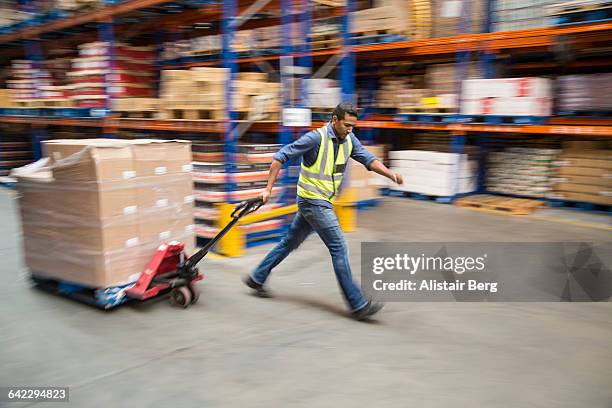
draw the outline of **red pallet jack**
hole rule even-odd
[[[184,253],[184,242],[174,241],[163,244],[159,247],[134,286],[126,290],[126,297],[143,301],[170,293],[170,302],[179,307],[186,308],[199,300],[199,288],[194,284],[204,278],[196,266],[208,253],[210,248],[214,246],[242,217],[259,209],[263,204],[261,196],[241,202],[237,205],[231,215],[232,219],[224,228],[201,249],[189,257]]]

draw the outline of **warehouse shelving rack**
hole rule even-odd
[[[401,41],[388,43],[351,45],[350,40],[350,12],[355,4],[349,0],[344,7],[329,8],[328,14],[342,17],[342,47],[311,51],[306,43],[297,46],[285,40],[282,55],[290,55],[305,72],[311,71],[314,63],[344,52],[345,58],[341,58],[340,75],[343,99],[355,99],[355,66],[361,62],[373,64],[391,60],[407,60],[425,62],[441,58],[464,60],[469,56],[479,58],[487,78],[492,76],[494,62],[500,54],[550,51],[560,38],[569,38],[580,46],[606,46],[612,38],[612,21],[587,22],[583,24],[503,32],[491,32],[491,0],[487,1],[487,16],[482,33],[465,33],[451,37]],[[214,66],[222,63],[236,72],[240,66],[265,62],[280,63],[282,79],[285,84],[290,78],[282,68],[285,63],[280,55],[255,56],[236,58],[229,46],[234,31],[230,21],[232,17],[259,3],[261,10],[282,9],[281,22],[286,23],[298,16],[306,39],[314,16],[321,15],[310,11],[307,0],[276,0],[262,2],[238,2],[234,0],[226,0],[219,4],[211,4],[186,12],[162,16],[157,21],[141,23],[144,31],[156,25],[166,28],[206,19],[223,21],[224,45],[222,55],[216,60],[176,62],[163,68],[187,68],[195,66]],[[377,130],[382,129],[438,131],[446,131],[457,137],[454,149],[461,151],[465,134],[472,133],[485,137],[489,134],[501,135],[511,133],[550,135],[570,135],[582,137],[612,137],[612,118],[552,118],[544,124],[502,125],[471,123],[435,123],[401,122],[392,116],[372,114],[360,121],[359,128]],[[236,140],[235,125],[243,123],[230,114],[231,122],[206,121],[176,121],[149,119],[122,119],[113,117],[93,118],[56,118],[9,115],[0,117],[0,122],[13,123],[28,123],[42,130],[46,126],[59,125],[101,127],[104,134],[112,135],[119,129],[132,129],[175,132],[225,133],[226,153],[234,152]],[[159,0],[128,0],[120,4],[104,6],[95,11],[24,29],[14,33],[0,35],[0,45],[16,45],[19,41],[33,39],[62,30],[70,30],[88,23],[110,24],[114,19],[130,13],[158,6],[168,2]],[[251,130],[261,132],[279,132],[279,143],[288,143],[300,129],[289,129],[277,121],[263,121],[249,125]],[[556,66],[551,60],[520,64],[524,70]],[[576,61],[572,66],[607,66],[608,61],[600,59],[593,61]],[[289,107],[290,101],[284,92],[283,107]],[[304,106],[303,98],[296,106]],[[320,126],[320,122],[313,122],[313,126]],[[464,20],[462,31],[466,32]]]

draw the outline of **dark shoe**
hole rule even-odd
[[[272,294],[261,285],[257,283],[249,276],[247,276],[243,281],[247,286],[255,291],[253,295],[264,298],[271,298]]]
[[[372,316],[378,312],[383,308],[385,304],[381,302],[375,302],[369,301],[363,308],[357,311],[352,314],[355,319],[360,321],[365,320]]]

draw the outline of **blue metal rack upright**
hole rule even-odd
[[[232,45],[235,33],[235,23],[237,7],[236,0],[223,0],[223,7],[222,36],[222,53],[223,67],[229,70],[228,81],[226,81],[225,97],[226,121],[224,125],[224,143],[225,165],[225,171],[227,175],[226,185],[229,202],[234,202],[233,195],[235,188],[235,184],[231,176],[235,171],[235,158],[237,151],[237,143],[238,141],[236,125],[237,113],[233,111],[232,88],[234,78],[238,70],[234,51]]]
[[[355,0],[346,0],[345,12],[341,18],[342,47],[343,57],[341,61],[341,67],[340,71],[342,95],[342,100],[356,103],[355,86],[355,56],[353,49],[351,38],[351,14],[355,8]]]

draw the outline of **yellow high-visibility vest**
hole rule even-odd
[[[350,135],[345,142],[341,143],[336,160],[334,162],[334,149],[332,137],[328,135],[327,125],[317,130],[321,137],[319,150],[316,161],[312,165],[307,167],[302,160],[300,176],[298,181],[297,192],[298,196],[310,199],[325,200],[333,203],[339,187],[341,183],[348,159],[350,158],[352,150],[352,140]]]

